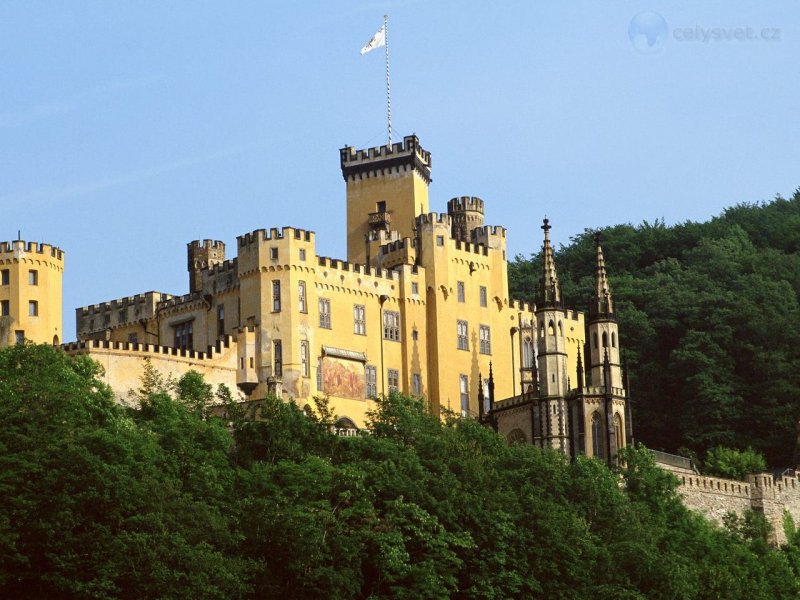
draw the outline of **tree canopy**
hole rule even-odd
[[[729,529],[719,528],[683,508],[675,492],[676,479],[655,467],[650,453],[640,448],[625,451],[626,467],[615,473],[593,458],[570,461],[559,453],[511,444],[471,419],[442,420],[427,413],[423,400],[397,395],[379,399],[370,418],[371,435],[338,438],[330,431],[335,416],[328,409],[307,415],[292,403],[266,397],[257,420],[247,420],[231,408],[223,420],[208,410],[209,402],[232,399],[229,390],[212,391],[195,372],[172,384],[151,372],[135,409],[118,406],[99,378],[100,367],[85,357],[72,358],[53,348],[29,345],[0,350],[0,588],[0,596],[10,598],[414,598],[765,598],[796,598],[800,590],[800,535],[782,550],[765,545],[766,524],[755,515],[731,521]]]
[[[684,445],[702,454],[711,447],[725,446],[743,449],[749,446],[764,454],[771,465],[786,466],[792,464],[797,434],[794,426],[800,417],[800,232],[800,190],[790,199],[778,198],[770,203],[737,205],[705,223],[688,222],[667,227],[662,220],[637,226],[619,225],[602,229],[604,252],[620,325],[621,344],[629,366],[635,437],[651,447],[674,451]],[[566,303],[586,311],[592,292],[594,231],[587,230],[556,251],[556,263]],[[509,279],[512,296],[533,300],[540,270],[540,256],[518,257],[509,264]]]

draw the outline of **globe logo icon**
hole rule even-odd
[[[645,54],[658,54],[662,53],[665,47],[668,31],[667,24],[664,18],[660,14],[653,12],[644,12],[635,16],[630,22],[628,28],[628,36],[635,50],[640,53]]]

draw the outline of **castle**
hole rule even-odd
[[[447,202],[447,213],[430,212],[428,190],[431,177],[431,156],[413,134],[396,143],[362,150],[347,146],[340,150],[340,165],[346,188],[347,260],[317,256],[314,232],[290,227],[255,230],[237,237],[237,256],[230,258],[222,241],[196,240],[187,244],[188,294],[176,295],[152,291],[76,309],[77,342],[65,345],[67,352],[89,354],[104,366],[106,380],[123,403],[141,376],[145,356],[164,375],[178,377],[193,368],[215,386],[221,383],[239,391],[247,402],[272,393],[305,407],[316,395],[328,395],[342,429],[363,429],[372,398],[395,391],[424,397],[434,412],[449,411],[486,420],[509,439],[600,457],[610,462],[631,437],[630,416],[620,368],[618,332],[601,249],[598,239],[595,298],[589,315],[563,307],[547,219],[544,226],[544,264],[539,296],[534,307],[508,297],[506,229],[484,224],[484,202],[476,197],[456,197]],[[40,253],[52,259],[40,270],[38,303],[48,299],[31,322],[23,319],[24,299],[15,298],[5,307],[19,335],[38,342],[59,343],[62,253],[42,245]],[[3,255],[13,280],[1,292],[30,293],[21,283],[22,261]]]

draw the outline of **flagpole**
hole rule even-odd
[[[388,131],[388,143],[390,147],[392,143],[391,105],[390,94],[390,82],[389,59],[389,48],[388,25],[388,15],[384,15],[384,30],[385,52],[386,74],[387,113]]]

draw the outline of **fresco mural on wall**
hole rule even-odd
[[[351,361],[325,356],[322,362],[322,385],[323,391],[331,396],[356,399],[365,399],[365,381],[364,366],[361,362]]]

